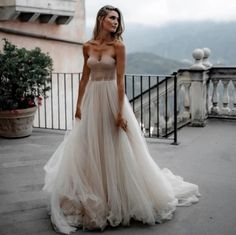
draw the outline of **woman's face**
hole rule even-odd
[[[113,11],[109,11],[107,15],[105,17],[102,22],[102,26],[103,30],[113,33],[115,33],[119,24],[119,16],[117,12],[112,10]]]

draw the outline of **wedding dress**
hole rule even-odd
[[[106,226],[129,225],[131,218],[149,224],[153,224],[170,219],[177,206],[190,205],[198,201],[199,194],[197,185],[186,182],[180,177],[175,175],[168,169],[160,169],[150,155],[146,143],[128,100],[125,95],[123,110],[123,116],[128,122],[128,132],[124,131],[115,125],[115,120],[118,110],[118,97],[116,79],[116,61],[110,55],[104,55],[100,61],[91,55],[87,62],[91,70],[91,74],[86,88],[81,107],[82,118],[75,120],[73,129],[60,145],[44,167],[45,173],[45,184],[43,189],[50,194],[50,206],[51,220],[54,228],[63,233],[69,234],[81,227],[85,229],[99,229],[103,230]]]

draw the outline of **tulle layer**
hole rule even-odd
[[[68,234],[74,231],[79,227],[86,229],[104,229],[107,225],[116,226],[120,224],[127,226],[132,218],[151,225],[171,218],[173,213],[178,205],[189,205],[198,201],[198,186],[184,181],[181,177],[173,175],[170,170],[166,169],[161,170],[150,155],[136,119],[126,97],[124,104],[124,116],[128,122],[128,132],[116,128],[115,119],[118,109],[118,102],[116,80],[109,81],[89,81],[81,109],[82,115],[82,120],[75,119],[74,128],[64,140],[44,167],[46,172],[44,190],[50,193],[51,219],[56,229],[63,233]]]

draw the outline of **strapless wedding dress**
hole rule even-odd
[[[57,230],[68,235],[79,227],[86,229],[103,229],[107,226],[129,225],[131,218],[148,224],[152,224],[170,219],[177,206],[188,205],[198,201],[199,194],[197,185],[186,182],[180,177],[174,175],[169,169],[160,169],[150,155],[145,141],[128,100],[125,95],[123,110],[123,116],[128,122],[128,131],[124,132],[121,128],[116,128],[115,121],[118,110],[118,99],[116,79],[116,60],[105,54],[99,62],[95,57],[90,56],[87,62],[91,72],[81,107],[82,119],[76,119],[73,129],[60,145],[44,167],[45,173],[45,184],[43,189],[50,194],[50,211],[52,223]]]

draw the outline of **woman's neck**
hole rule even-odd
[[[96,40],[100,42],[102,45],[102,43],[111,42],[113,39],[110,32],[106,31],[103,30],[102,32],[101,30]]]

